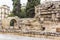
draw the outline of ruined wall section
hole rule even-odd
[[[45,27],[45,31],[47,32],[51,31],[49,32],[56,32],[56,29],[59,28],[60,28],[59,25],[60,27],[59,23],[60,25],[60,1],[49,1],[51,2],[46,2],[39,5],[35,7],[35,14],[36,12],[35,18],[39,20],[37,21],[41,22],[39,23],[42,24],[42,27]],[[42,21],[42,19],[43,19],[43,20]]]
[[[60,3],[58,1],[55,1],[51,2],[47,2],[43,4],[41,4],[35,7],[35,13],[36,13],[35,17],[45,18],[43,19],[46,20],[58,20],[59,17],[60,19]]]

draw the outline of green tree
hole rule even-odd
[[[35,16],[35,5],[36,7],[39,3],[40,5],[40,0],[28,0],[26,8],[26,16],[32,18]]]
[[[16,16],[20,17],[21,7],[20,0],[12,0],[13,2],[13,14]]]
[[[26,8],[21,8],[21,15],[20,13],[21,18],[26,18],[26,11],[25,13]]]
[[[16,16],[12,13],[8,15],[8,17],[12,17]]]

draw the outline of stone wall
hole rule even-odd
[[[59,25],[60,27],[59,23],[60,25],[60,20],[59,22],[60,18],[60,1],[49,1],[51,2],[46,2],[39,5],[35,7],[35,14],[36,12],[35,18],[40,19],[40,24],[42,24],[43,27],[45,27],[45,32],[56,32],[56,29],[59,28],[60,28]],[[44,19],[42,20],[41,19],[42,17]],[[43,23],[41,23],[42,21]],[[39,21],[39,20],[38,19],[38,21]]]
[[[14,19],[17,21],[17,27],[19,23],[18,20],[19,22],[19,18],[17,17],[9,17],[2,20],[2,27],[7,29],[10,28],[10,22],[13,18]]]
[[[22,32],[35,31],[41,31],[41,27],[39,21],[38,21],[34,18],[24,18],[12,17],[7,17],[9,18],[4,18],[6,19],[2,20],[2,27],[5,29],[18,29],[22,31]],[[17,21],[17,25],[13,26],[10,26],[10,22],[13,18],[14,19]]]
[[[13,18],[14,19],[17,21],[17,25],[16,25],[12,28],[15,29],[21,30],[21,32],[56,32],[56,29],[59,28],[60,28],[60,20],[59,22],[60,18],[60,3],[57,1],[53,2],[47,2],[43,4],[41,4],[35,7],[35,14],[36,12],[35,18],[24,18],[12,17],[4,18],[6,19],[2,20],[2,24],[3,28],[5,28],[9,29],[10,28],[11,30],[10,22]]]
[[[46,20],[58,20],[58,18],[60,18],[59,14],[60,16],[60,5],[59,1],[53,1],[51,2],[46,2],[35,7],[35,13],[36,13],[35,17],[40,16],[40,19],[42,17]]]
[[[40,25],[39,21],[38,21],[34,18],[24,18],[20,19],[20,23],[19,21],[20,27],[23,29],[21,30],[26,32],[27,31],[41,31]]]

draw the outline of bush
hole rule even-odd
[[[8,15],[8,17],[12,17],[16,16],[12,13]]]

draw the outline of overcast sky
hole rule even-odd
[[[10,8],[11,11],[13,7],[12,6],[12,0],[0,0],[0,6],[3,5],[8,5]],[[26,5],[27,1],[28,0],[21,0],[21,4],[25,3]],[[41,0],[41,2],[42,2],[46,0]],[[52,0],[54,1],[56,0]]]
[[[13,7],[12,6],[12,0],[0,0],[0,6],[3,5],[8,5],[10,8],[11,11]],[[21,4],[25,3],[26,5],[27,0],[21,0]]]

